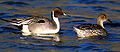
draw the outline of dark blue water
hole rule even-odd
[[[0,20],[0,51],[3,52],[43,52],[41,51],[46,52],[119,52],[120,50],[120,16],[119,18],[120,12],[120,1],[118,0],[24,0],[11,0],[13,1],[5,0],[1,0],[0,3],[0,18],[9,19],[7,20],[14,18],[27,18],[27,17],[32,15],[45,16],[50,16],[51,14],[50,15],[51,10],[55,7],[59,7],[63,9],[66,13],[72,15],[71,17],[62,17],[60,18],[61,28],[60,33],[59,31],[60,38],[62,42],[47,41],[43,40],[35,39],[31,37],[24,37],[20,32],[20,30],[15,27],[11,25],[7,25],[8,23],[4,21]],[[77,34],[73,31],[73,26],[76,26],[83,23],[91,23],[95,24],[96,22],[96,18],[99,13],[105,13],[107,14],[109,19],[114,23],[110,24],[106,22],[104,24],[105,27],[108,32],[109,33],[107,37],[102,38],[88,39],[79,39],[81,40],[76,39]]]

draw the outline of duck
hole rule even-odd
[[[59,7],[57,7],[55,8],[51,11],[51,16],[52,20],[48,19],[48,17],[42,16],[32,16],[27,19],[20,20],[14,19],[11,21],[9,21],[10,23],[16,26],[22,26],[21,30],[22,29],[21,31],[23,32],[22,35],[27,36],[34,34],[36,36],[44,36],[57,37],[53,35],[49,35],[52,34],[54,34],[59,32],[60,28],[60,23],[58,18],[60,17],[58,16],[63,16],[61,15],[66,16],[68,15]],[[4,19],[3,19],[1,20],[8,21]],[[59,41],[58,36],[57,38],[58,40],[56,41]]]
[[[111,23],[113,22],[109,19],[108,19],[106,14],[102,13],[98,15],[97,20],[97,24],[89,24],[91,23],[80,24],[80,26],[74,27],[73,28],[76,33],[77,33],[77,37],[80,38],[87,38],[99,36],[106,36],[108,33],[103,24],[103,22],[108,21]]]

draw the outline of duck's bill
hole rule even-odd
[[[112,21],[110,19],[106,20],[110,23],[112,23]]]
[[[65,13],[62,15],[66,16],[71,17],[71,15]]]

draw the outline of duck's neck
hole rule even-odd
[[[57,17],[54,16],[54,11],[52,11],[52,17],[56,25],[57,26],[56,31],[59,31],[60,27],[60,23]]]
[[[104,21],[97,19],[97,24],[99,24],[103,29],[104,27],[103,23]]]

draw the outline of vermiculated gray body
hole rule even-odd
[[[44,31],[53,30],[55,30],[57,28],[56,24],[52,21],[45,17],[35,17],[32,21],[32,23],[28,25],[30,26],[28,27],[30,31],[30,32],[35,33],[40,33]]]

